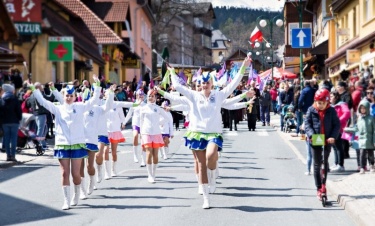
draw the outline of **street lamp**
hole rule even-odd
[[[254,45],[257,48],[261,47],[260,51],[258,51],[257,50],[256,55],[261,55],[262,59],[262,61],[261,70],[264,71],[265,57],[265,53],[267,52],[266,48],[270,48],[271,46],[272,45],[268,42],[265,44],[264,42],[260,42],[256,41]],[[268,55],[267,60],[269,57]]]
[[[271,80],[273,83],[273,63],[274,55],[273,36],[273,28],[275,24],[276,26],[277,27],[282,28],[284,24],[283,17],[280,15],[278,15],[270,19],[263,17],[265,16],[259,16],[256,20],[258,25],[259,24],[261,28],[266,28],[268,25],[270,32],[270,38],[267,43],[266,46],[266,47],[271,48]]]

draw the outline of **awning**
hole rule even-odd
[[[310,53],[313,55],[328,55],[328,40],[327,40],[323,42],[317,46],[311,49]]]

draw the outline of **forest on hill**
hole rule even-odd
[[[271,20],[276,17],[281,18],[283,16],[282,12],[267,11],[260,9],[243,8],[229,7],[214,7],[216,18],[213,23],[213,29],[220,29],[227,38],[231,40],[233,49],[238,48],[250,49],[249,38],[251,33],[254,29],[256,25],[258,17],[262,16],[266,19],[270,19]],[[285,41],[284,40],[284,25],[280,28],[274,24],[273,29],[273,33],[272,38],[275,49],[278,45],[282,45]],[[270,32],[270,27],[268,24],[264,29],[258,25],[258,27],[262,32],[265,39],[270,42],[271,41]]]

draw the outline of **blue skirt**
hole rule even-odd
[[[96,144],[86,143],[86,149],[93,152],[98,152],[99,150],[98,146]]]
[[[85,148],[81,148],[79,149],[72,149],[68,150],[64,149],[55,149],[54,152],[54,157],[60,159],[80,159],[85,158],[88,156],[88,152]]]
[[[189,131],[184,135],[185,141],[185,146],[194,151],[206,150],[209,143],[213,143],[217,145],[218,147],[218,151],[222,151],[223,139],[221,135],[222,134],[214,133],[207,133],[193,132]]]

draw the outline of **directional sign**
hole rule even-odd
[[[312,39],[311,28],[295,28],[293,29],[292,30],[292,48],[311,48],[312,44]]]

